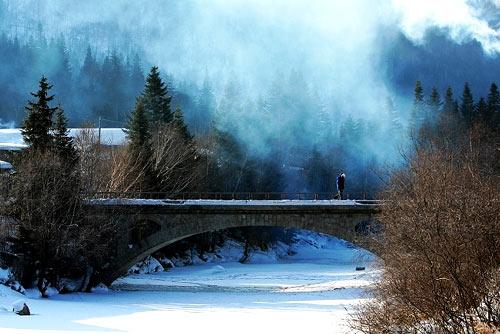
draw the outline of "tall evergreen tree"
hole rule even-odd
[[[173,120],[172,122],[179,131],[184,139],[189,142],[192,138],[186,125],[184,121],[184,118],[183,113],[180,107],[178,106],[175,111],[173,115]]]
[[[150,129],[148,116],[145,109],[143,100],[139,97],[136,102],[135,108],[129,117],[125,132],[126,132],[130,147],[133,154],[142,156],[142,158],[146,158],[150,151],[151,139],[151,133]]]
[[[474,119],[477,120],[487,121],[488,108],[487,104],[484,98],[482,96],[479,101],[475,107],[474,116],[475,116]]]
[[[471,125],[473,120],[474,114],[474,102],[471,90],[470,89],[469,85],[466,81],[464,88],[462,96],[462,103],[460,107],[460,110],[461,116],[466,125]]]
[[[444,102],[443,107],[443,113],[449,115],[453,114],[454,110],[454,104],[453,91],[451,87],[449,85],[448,88],[446,90]]]
[[[439,93],[436,87],[433,87],[431,93],[431,94],[427,103],[428,107],[428,113],[427,118],[426,116],[428,122],[434,123],[438,118],[442,103],[441,100]]]
[[[194,125],[194,130],[195,134],[205,134],[210,126],[215,110],[215,99],[211,85],[207,76],[204,81],[203,85],[199,93],[197,104],[196,113],[193,121]]]
[[[63,100],[65,101],[70,99],[72,91],[72,85],[73,83],[69,55],[64,38],[61,36],[57,41],[54,46],[55,51],[53,60],[56,64],[55,70],[53,74],[52,80],[55,85],[57,89],[58,95]]]
[[[500,94],[496,83],[492,83],[490,87],[490,91],[488,95],[487,104],[487,121],[492,122],[493,128],[497,129],[500,124]]]
[[[143,71],[140,59],[138,54],[135,54],[133,59],[132,62],[129,75],[130,77],[130,89],[134,96],[137,96],[140,92],[144,86],[145,82],[144,74]]]
[[[386,135],[387,139],[391,140],[394,138],[398,138],[401,136],[401,132],[402,128],[397,109],[393,102],[392,98],[388,97],[386,101],[386,122],[387,122],[385,130]]]
[[[459,118],[459,108],[460,110],[458,100],[455,100],[453,104],[453,114],[456,115],[457,119]]]
[[[416,81],[414,92],[414,100],[411,114],[410,123],[410,132],[416,132],[421,125],[425,117],[424,93],[422,85],[420,81]]]
[[[51,132],[53,115],[57,108],[51,108],[48,103],[53,100],[54,96],[49,95],[49,91],[52,87],[45,76],[42,76],[39,82],[39,89],[37,93],[31,93],[31,95],[37,99],[33,103],[31,100],[25,108],[28,112],[23,124],[21,131],[25,143],[35,150],[46,150],[52,145],[52,136]]]
[[[90,46],[88,46],[86,52],[83,64],[81,70],[81,75],[86,75],[90,77],[95,76],[98,67],[97,62],[92,53]]]
[[[77,161],[77,154],[73,143],[73,139],[69,135],[69,131],[67,127],[67,120],[64,114],[64,111],[61,106],[58,106],[55,117],[55,121],[53,129],[53,147],[56,153],[65,161],[71,164]]]
[[[142,94],[143,106],[151,122],[153,127],[157,127],[161,125],[166,124],[172,121],[172,113],[170,105],[171,101],[171,96],[169,95],[168,88],[161,78],[157,67],[153,66],[146,80],[146,85],[143,93]]]
[[[88,107],[80,112],[82,118],[87,120],[93,117],[101,116],[98,111],[100,99],[102,101],[101,95],[98,94],[98,84],[102,83],[102,77],[100,74],[100,67],[91,50],[90,46],[86,49],[86,53],[80,73],[78,85],[79,92],[76,96],[80,105],[85,105]]]

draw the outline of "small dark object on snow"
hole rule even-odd
[[[22,308],[20,310],[16,310],[15,313],[22,316],[29,315],[30,315],[30,310],[28,306],[24,303]]]
[[[356,271],[364,271],[365,269],[365,267],[363,266],[357,266],[356,269]]]

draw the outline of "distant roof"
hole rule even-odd
[[[19,150],[27,146],[24,142],[19,127],[14,129],[0,129],[0,150],[6,151]],[[122,128],[101,128],[101,143],[105,145],[120,145],[124,143],[126,136]],[[70,131],[70,136],[75,137],[82,128],[71,128]],[[93,130],[97,133],[99,129],[95,128]]]

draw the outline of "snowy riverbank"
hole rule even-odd
[[[43,330],[53,333],[154,333],[160,331],[176,330],[186,333],[267,333],[271,332],[300,333],[308,332],[321,333],[336,333],[349,332],[345,325],[349,309],[364,300],[366,288],[376,279],[377,270],[373,268],[373,257],[366,252],[352,247],[342,241],[304,231],[289,249],[279,244],[267,252],[254,252],[249,264],[241,264],[234,259],[239,255],[238,244],[224,245],[211,262],[173,268],[165,272],[129,275],[116,281],[111,290],[88,294],[80,293],[53,296],[47,300],[28,298],[5,287],[0,286],[0,333],[34,333]],[[9,311],[10,304],[23,297],[35,315],[28,317],[20,317]],[[356,266],[366,266],[366,271],[356,271]]]

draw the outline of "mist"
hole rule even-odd
[[[405,143],[403,132],[389,132],[396,127],[405,127],[411,102],[411,91],[402,92],[395,87],[388,73],[392,70],[386,51],[401,33],[415,45],[425,45],[428,32],[437,29],[451,42],[457,44],[477,43],[487,59],[496,59],[500,52],[499,1],[451,1],[355,0],[351,1],[305,0],[251,0],[121,1],[3,0],[4,15],[0,27],[13,37],[32,36],[38,20],[43,24],[46,34],[53,37],[64,36],[76,64],[81,64],[87,43],[101,57],[116,50],[125,54],[134,52],[140,55],[144,68],[155,64],[166,74],[173,89],[190,97],[191,103],[186,103],[182,96],[174,100],[183,106],[191,129],[198,133],[201,96],[209,99],[204,108],[205,119],[219,129],[232,133],[252,155],[269,156],[278,151],[286,155],[298,151],[330,151],[333,144],[356,147],[356,154],[366,161],[372,156],[380,161],[396,159],[398,148]],[[349,142],[342,133],[349,122],[363,134]],[[397,117],[388,114],[388,99],[396,107]],[[409,86],[415,82],[408,78]],[[398,57],[397,50],[391,57]]]

